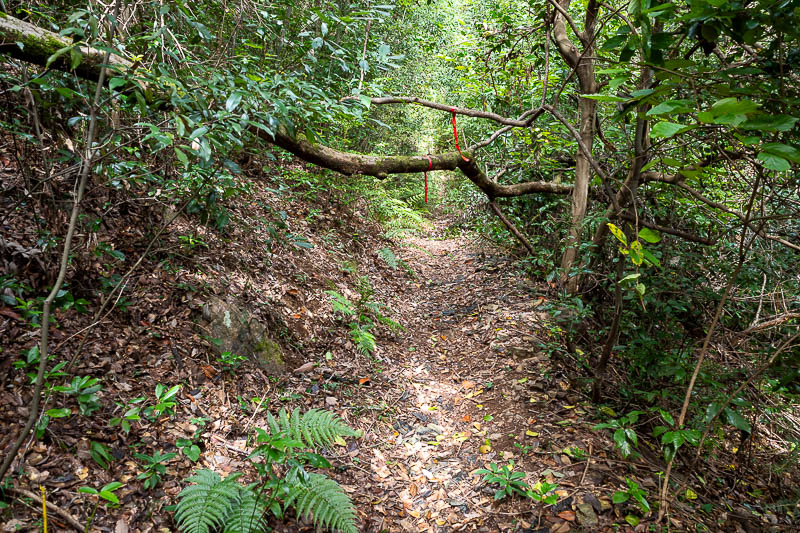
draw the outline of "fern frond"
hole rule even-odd
[[[336,291],[332,290],[326,290],[325,292],[331,299],[332,308],[334,313],[340,313],[345,316],[351,316],[357,314],[352,303],[347,298]]]
[[[392,270],[396,270],[398,267],[398,258],[390,248],[385,247],[378,250],[378,254],[387,264]]]
[[[268,420],[272,434],[284,433],[287,438],[300,441],[309,448],[329,446],[339,437],[351,437],[360,436],[359,432],[347,426],[343,420],[333,412],[325,410],[312,409],[301,415],[298,407],[289,414],[284,408],[280,411],[277,419],[270,414]],[[274,428],[272,422],[276,422]]]
[[[238,497],[238,485],[235,480],[238,475],[231,475],[223,481],[216,472],[203,469],[198,471],[186,480],[194,484],[183,489],[178,496],[179,500],[176,512],[176,521],[180,529],[188,533],[206,533],[223,525],[229,512]]]
[[[356,350],[364,355],[370,355],[377,347],[376,339],[373,334],[368,331],[365,327],[353,324],[351,327],[350,334],[355,344]]]
[[[252,485],[245,487],[239,486],[238,497],[225,521],[224,528],[224,533],[266,533],[268,526],[264,518],[267,508],[267,503],[255,491]]]
[[[324,527],[343,533],[357,533],[355,509],[349,497],[335,481],[321,474],[309,473],[306,483],[297,483],[289,488],[289,493],[285,500],[285,507],[293,507],[299,515],[313,518],[314,524],[318,527]]]

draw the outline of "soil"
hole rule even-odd
[[[653,504],[657,499],[656,474],[665,468],[658,454],[641,445],[637,459],[623,459],[606,432],[591,429],[601,419],[586,397],[585,370],[578,359],[564,358],[549,285],[530,280],[508,252],[465,234],[445,237],[446,217],[438,216],[425,231],[390,240],[368,217],[364,203],[323,195],[302,185],[283,193],[259,185],[252,196],[231,201],[233,220],[225,233],[205,228],[183,215],[170,225],[135,273],[113,312],[91,320],[103,295],[96,288],[113,273],[122,273],[146,250],[155,229],[165,218],[153,215],[153,226],[139,222],[142,211],[122,214],[112,227],[81,238],[68,288],[88,301],[87,312],[58,311],[54,352],[59,360],[75,360],[74,374],[101,379],[100,407],[89,416],[80,415],[74,397],[54,395],[45,408],[71,408],[71,416],[52,419],[40,440],[26,442],[12,494],[45,490],[47,501],[58,506],[64,514],[48,513],[50,531],[72,530],[65,515],[84,525],[95,502],[77,489],[120,481],[119,508],[98,508],[92,531],[140,532],[177,530],[169,509],[193,469],[210,468],[224,475],[241,470],[252,477],[246,458],[252,449],[253,428],[266,426],[266,413],[295,407],[331,409],[364,435],[324,452],[335,467],[330,472],[356,503],[361,532],[646,531],[654,517],[631,502],[612,504],[611,495],[635,480]],[[268,325],[285,352],[286,374],[268,374],[253,361],[226,363],[215,356],[201,325],[202,308],[211,294],[232,299]],[[26,319],[18,310],[3,306],[0,320],[4,374],[0,391],[0,444],[6,449],[27,413],[30,392],[24,364],[16,363],[37,341]],[[708,516],[697,509],[706,502],[719,503],[719,493],[698,491],[671,503],[670,530],[694,529],[699,522],[713,530],[742,531],[790,528],[771,513],[756,519],[734,502],[726,516]],[[364,275],[374,291],[371,300],[389,306],[385,313],[405,329],[376,328],[377,348],[371,355],[358,352],[348,334],[348,322],[332,312],[330,290],[357,302]],[[547,482],[558,503],[550,505],[516,495],[495,502],[496,485],[487,484],[475,470],[512,463],[530,486]],[[157,385],[181,385],[174,412],[133,422],[129,433],[108,425],[139,398],[152,403]],[[13,499],[1,517],[6,531],[41,529],[40,502],[24,497]],[[143,488],[141,455],[175,453],[154,489]],[[10,217],[6,238],[33,248],[37,239],[22,215]],[[42,269],[32,262],[19,268],[17,278],[41,289],[47,282]],[[271,525],[278,531],[313,531],[309,523],[293,517]],[[104,240],[126,255],[123,263],[90,251]],[[195,463],[175,445],[194,436],[203,453]],[[107,446],[111,456],[105,470],[93,458],[93,442]],[[402,264],[390,266],[377,251],[389,247]]]

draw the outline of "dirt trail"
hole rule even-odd
[[[399,311],[408,333],[384,352],[385,369],[380,394],[387,405],[387,417],[374,426],[365,446],[351,450],[351,456],[363,463],[357,478],[360,490],[353,496],[367,516],[368,531],[509,531],[518,529],[537,532],[538,507],[530,500],[511,500],[492,506],[494,491],[471,472],[491,462],[515,461],[517,469],[527,472],[530,485],[542,478],[558,483],[561,496],[568,496],[564,489],[576,486],[584,474],[586,464],[559,452],[572,446],[587,451],[588,443],[577,438],[574,423],[581,411],[574,406],[579,398],[567,392],[569,385],[541,351],[545,313],[538,309],[545,301],[527,280],[513,271],[511,261],[502,255],[485,256],[486,244],[474,245],[464,238],[444,240],[416,237],[407,241],[405,259],[418,275],[419,286],[409,286],[394,297],[391,306]],[[542,531],[549,531],[552,524],[542,520]]]

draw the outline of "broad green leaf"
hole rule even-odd
[[[652,137],[659,137],[668,138],[673,136],[676,134],[689,128],[685,125],[668,122],[659,122],[652,127],[651,134]]]
[[[693,111],[690,100],[668,100],[670,101],[663,102],[655,106],[646,113],[647,116],[651,116],[663,114],[668,114],[683,113]]]
[[[626,492],[621,491],[617,491],[613,494],[612,499],[613,504],[618,504],[626,502],[630,497],[628,493]]]
[[[46,410],[46,414],[52,418],[62,418],[70,416],[72,410],[68,408],[56,408],[52,409]]]
[[[235,91],[227,98],[225,106],[227,111],[231,112],[235,110],[241,102],[242,98],[242,93],[238,91]]]
[[[584,94],[580,97],[584,98],[604,102],[625,102],[629,99],[611,95],[593,94]]]
[[[180,162],[184,164],[184,166],[188,166],[189,163],[187,155],[181,150],[177,147],[174,147],[174,149],[176,156]]]
[[[643,228],[639,231],[638,236],[639,238],[649,243],[656,243],[660,242],[661,238],[659,234],[655,231],[648,228]]]
[[[71,46],[64,47],[58,50],[47,59],[45,67],[49,68],[51,64],[55,61],[60,57],[68,52],[72,49],[74,45],[69,45]]]
[[[762,162],[764,167],[771,170],[782,171],[788,171],[791,167],[789,162],[782,157],[764,152],[759,152],[757,159]]]
[[[627,275],[620,280],[620,283],[627,281],[636,279],[640,277],[640,273],[635,273]]]
[[[713,418],[718,415],[722,408],[722,405],[717,402],[713,402],[707,406],[705,417],[705,422],[706,424],[710,423]]]
[[[799,118],[786,115],[760,115],[752,118],[741,124],[741,128],[750,130],[769,131],[780,131],[784,132],[792,129]]]
[[[749,422],[744,418],[736,411],[727,407],[725,410],[725,416],[728,423],[732,425],[736,428],[742,431],[751,432],[751,426]]]
[[[72,70],[76,69],[80,65],[83,56],[78,46],[70,48],[71,68]]]
[[[637,283],[635,287],[635,289],[637,293],[640,297],[643,297],[646,291],[646,287],[645,285],[641,283]]]
[[[800,149],[794,146],[780,143],[766,143],[761,148],[762,152],[777,156],[791,161],[796,163],[800,163]]]
[[[710,110],[715,117],[726,115],[746,114],[756,111],[760,105],[747,99],[738,100],[735,98],[726,98],[716,102],[711,106]]]

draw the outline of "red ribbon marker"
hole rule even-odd
[[[427,203],[428,184],[427,177],[427,172],[428,171],[424,172],[424,202]],[[429,155],[426,156],[429,162],[429,166],[428,170],[429,172],[432,168],[432,161]]]
[[[455,108],[451,108],[452,117],[452,121],[454,134],[455,144],[459,154],[464,161],[470,161],[469,159],[463,156],[460,149],[458,141],[457,129],[456,120],[456,113]]]

